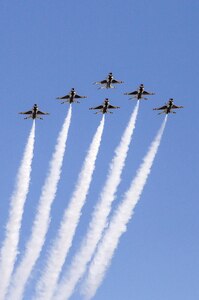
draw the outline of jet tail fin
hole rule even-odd
[[[100,111],[96,112],[93,114],[98,114],[102,112]]]
[[[165,113],[165,111],[161,111],[163,112],[158,113],[158,115]]]

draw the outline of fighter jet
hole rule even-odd
[[[31,108],[33,109],[25,112],[19,112],[19,114],[23,114],[28,115],[30,116],[23,118],[25,119],[32,118],[33,120],[35,119],[39,119],[43,120],[44,119],[38,116],[39,115],[49,115],[49,113],[40,111],[37,105],[38,104],[34,104],[33,108]]]
[[[84,98],[88,98],[85,96],[81,96],[77,94],[74,88],[72,88],[70,92],[66,95],[61,97],[57,97],[56,99],[62,99],[65,101],[61,102],[61,104],[69,102],[67,103],[71,103],[70,104],[75,102],[76,103],[81,103],[78,101],[74,99]]]
[[[172,110],[174,109],[183,108],[183,106],[177,106],[172,103],[174,102],[173,98],[170,98],[168,102],[163,106],[158,108],[154,108],[153,110],[164,110],[158,114],[160,114],[164,113],[167,114],[171,113],[175,114],[176,112]]]
[[[120,84],[124,82],[122,81],[121,81],[114,79],[112,72],[110,72],[105,80],[100,81],[96,82],[93,83],[96,84],[101,84],[102,86],[97,89],[101,89],[106,88],[106,89],[110,88],[114,88],[116,87],[111,84]]]
[[[139,88],[138,89],[138,90],[128,93],[124,93],[124,95],[129,95],[134,97],[131,98],[136,98],[138,100],[142,99],[147,100],[147,98],[142,96],[149,95],[154,95],[155,93],[145,91],[144,88],[144,84],[140,84]]]
[[[108,110],[110,109],[116,109],[121,107],[117,106],[113,106],[109,104],[109,102],[108,98],[106,98],[103,103],[102,105],[95,107],[88,108],[91,110],[96,110],[94,109],[100,110],[94,114],[102,113],[103,114],[108,113],[112,113],[112,112]]]

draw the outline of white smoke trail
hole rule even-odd
[[[61,271],[65,260],[72,243],[76,228],[78,224],[81,215],[81,211],[86,199],[92,178],[93,172],[95,168],[95,164],[101,141],[104,125],[104,115],[100,124],[94,136],[90,146],[81,171],[73,194],[71,199],[69,203],[69,207],[65,211],[64,216],[59,230],[58,235],[54,242],[52,247],[49,252],[49,256],[46,267],[44,271],[43,275],[37,287],[37,292],[36,299],[43,299],[47,300],[52,298]]]
[[[164,130],[166,124],[167,116],[166,116],[160,129],[157,135],[151,145],[148,152],[144,158],[142,163],[134,179],[131,184],[129,189],[126,193],[122,202],[119,206],[112,218],[109,226],[100,244],[88,271],[88,275],[84,283],[82,292],[86,299],[90,299],[94,296],[104,277],[119,242],[121,236],[126,230],[127,225],[133,214],[135,206],[139,200],[145,184],[150,173],[153,162],[159,147]]]
[[[85,238],[84,239],[80,249],[73,259],[71,266],[68,273],[63,278],[60,284],[57,289],[56,295],[56,299],[62,300],[68,299],[71,295],[75,287],[79,280],[83,275],[86,270],[87,265],[91,259],[93,254],[100,239],[102,235],[107,222],[107,219],[111,209],[111,205],[114,200],[117,188],[121,180],[121,176],[125,163],[129,147],[135,126],[136,121],[138,112],[139,104],[139,100],[132,114],[128,124],[123,134],[120,142],[117,148],[116,148],[114,157],[110,165],[109,170],[108,176],[104,187],[102,191],[100,196],[100,200],[97,205],[92,216],[92,219],[89,225],[89,229]]]
[[[72,109],[70,104],[70,107],[68,113],[58,137],[55,149],[50,163],[49,172],[45,181],[41,194],[37,211],[32,229],[32,232],[29,240],[26,245],[26,250],[24,255],[12,278],[8,298],[10,300],[22,300],[25,286],[33,268],[39,256],[45,241],[45,237],[49,226],[50,220],[50,212],[52,203],[56,195],[57,188],[60,177],[63,160],[66,146],[66,142],[68,134],[71,118]]]
[[[33,121],[32,129],[31,129],[25,149],[19,170],[17,175],[16,186],[11,198],[10,209],[8,222],[6,226],[6,233],[5,239],[0,252],[0,298],[1,300],[5,297],[10,280],[14,267],[17,255],[17,251],[21,226],[21,222],[23,214],[25,201],[29,190],[30,179],[32,166],[33,155],[35,136],[35,121]]]

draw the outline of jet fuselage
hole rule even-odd
[[[173,101],[174,100],[170,99],[167,105],[166,114],[169,114],[171,111],[173,105]]]
[[[141,99],[144,91],[144,86],[140,86],[138,90],[138,99]]]
[[[75,98],[76,93],[75,90],[71,90],[69,99],[69,103],[73,103]]]
[[[109,102],[110,101],[106,100],[104,102],[103,108],[103,112],[102,110],[103,114],[107,113]]]
[[[36,104],[33,106],[32,113],[32,119],[36,119],[38,110],[38,106]]]
[[[111,75],[109,74],[107,79],[106,88],[111,88],[112,81],[113,79],[113,75]]]

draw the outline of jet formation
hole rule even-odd
[[[115,88],[114,84],[120,84],[124,83],[124,81],[118,80],[115,79],[112,72],[109,72],[105,80],[99,81],[93,83],[101,85],[98,89],[104,89],[102,88],[110,89]],[[132,92],[127,92],[123,94],[125,95],[129,95],[131,100],[131,98],[135,98],[137,100],[143,100],[141,99],[147,100],[146,96],[155,94],[156,93],[152,92],[145,91],[144,84],[140,84],[137,90],[136,90]],[[76,99],[80,99],[87,98],[87,96],[84,96],[78,95],[74,88],[72,88],[68,94],[64,96],[58,97],[55,99],[64,100],[60,103],[62,104],[67,103],[71,104],[74,103],[81,103]],[[104,102],[100,105],[95,107],[88,108],[91,110],[98,110],[95,114],[101,113],[103,114],[108,113],[112,113],[111,109],[116,109],[120,108],[119,106],[115,106],[111,105],[108,98],[105,98]],[[174,102],[173,98],[170,98],[168,102],[163,106],[161,107],[155,108],[152,110],[162,110],[159,114],[165,113],[166,114],[172,113],[175,114],[175,109],[183,108],[183,106],[178,106],[174,104]],[[23,119],[30,119],[28,118],[37,119],[44,119],[39,115],[49,115],[49,113],[40,111],[36,103],[31,110],[18,113],[21,114],[29,115]]]

